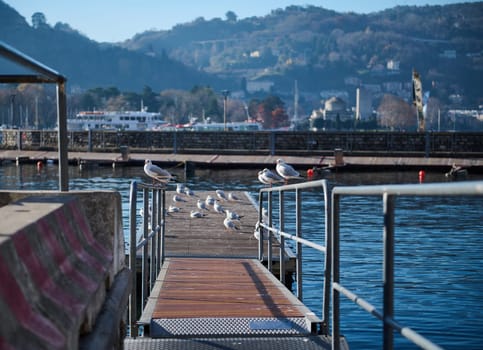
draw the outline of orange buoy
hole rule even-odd
[[[425,172],[424,170],[420,170],[419,173],[419,181],[420,183],[424,182],[425,176]]]
[[[36,165],[37,165],[37,170],[40,171],[42,170],[43,166],[43,162],[39,160]]]
[[[307,172],[307,177],[313,177],[314,173],[314,170],[312,169],[308,169]]]

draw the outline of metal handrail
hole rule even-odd
[[[66,78],[54,70],[39,62],[0,40],[0,57],[3,57],[15,63],[38,73],[37,75],[28,74],[12,75],[8,75],[0,74],[0,83],[55,83],[57,87],[56,91],[57,109],[57,116],[58,132],[57,139],[59,170],[59,191],[69,191],[68,158],[67,116]]]
[[[166,197],[165,188],[153,185],[132,181],[130,189],[130,235],[129,266],[132,272],[132,284],[133,288],[131,293],[129,307],[129,321],[131,337],[135,338],[138,334],[137,318],[138,312],[137,279],[137,262],[138,252],[141,252],[141,284],[140,309],[143,310],[165,258],[165,207]],[[142,190],[143,202],[143,215],[142,236],[140,240],[137,239],[137,202],[139,190]]]
[[[293,240],[296,244],[296,267],[297,297],[301,300],[303,296],[302,285],[303,274],[302,269],[302,245],[311,247],[325,254],[324,267],[324,279],[322,309],[322,315],[323,317],[320,332],[328,336],[329,330],[330,297],[331,249],[330,219],[331,211],[331,203],[330,188],[327,180],[319,180],[301,183],[260,189],[259,194],[258,232],[259,234],[259,260],[264,261],[264,237],[265,231],[268,235],[267,240],[267,261],[268,269],[272,272],[272,234],[276,234],[280,239],[279,263],[280,267],[280,280],[284,284],[285,272],[285,239]],[[325,210],[324,210],[326,219],[324,228],[325,246],[310,241],[306,239],[302,238],[302,219],[301,202],[302,191],[311,189],[322,189],[324,197]],[[295,234],[285,232],[285,223],[284,194],[290,191],[295,191],[296,198],[295,217]],[[278,228],[274,227],[272,220],[273,193],[279,193],[279,221]],[[264,218],[263,212],[264,204],[264,194],[268,195],[267,203],[268,207],[268,218]]]
[[[428,184],[361,186],[346,186],[334,187],[332,191],[332,212],[331,216],[332,224],[332,286],[333,290],[332,297],[332,349],[337,350],[341,347],[338,341],[340,334],[340,293],[358,305],[364,310],[383,321],[383,345],[385,350],[393,350],[393,331],[395,330],[410,341],[424,349],[442,349],[440,347],[409,328],[401,325],[394,319],[394,249],[395,197],[400,196],[479,196],[483,195],[483,180],[473,182],[467,182],[444,184]],[[378,311],[375,307],[343,286],[340,282],[340,252],[339,248],[340,240],[340,201],[342,196],[381,196],[383,201],[384,231],[383,229],[384,241],[383,274],[384,278],[383,297],[383,312]]]

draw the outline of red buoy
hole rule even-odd
[[[420,183],[424,182],[425,176],[425,172],[424,170],[420,170],[419,173],[419,181]]]
[[[314,174],[314,170],[312,169],[308,169],[307,172],[307,177],[311,178],[311,176],[312,178]]]
[[[37,163],[37,170],[40,171],[42,170],[43,166],[43,162],[39,160]]]

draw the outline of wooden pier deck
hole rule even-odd
[[[257,210],[247,194],[240,192],[233,193],[240,199],[233,201],[220,201],[224,208],[235,212],[242,216],[239,231],[229,231],[223,226],[224,215],[214,212],[212,206],[203,218],[193,218],[189,215],[196,207],[198,199],[205,200],[207,195],[217,196],[214,190],[197,193],[197,197],[185,197],[185,202],[171,202],[175,191],[167,193],[166,201],[181,208],[179,212],[169,214],[166,219],[165,249],[167,257],[156,280],[138,324],[143,326],[145,336],[136,338],[127,338],[124,343],[124,349],[264,349],[268,348],[287,349],[301,348],[308,349],[330,349],[330,339],[320,334],[323,327],[321,320],[286,288],[258,259],[258,241],[253,235],[257,218]]]
[[[209,211],[204,211],[204,216],[200,218],[194,218],[190,217],[191,210],[198,210],[197,205],[198,200],[204,201],[208,195],[217,198],[215,190],[196,192],[194,197],[182,196],[185,202],[175,202],[171,199],[177,192],[169,190],[166,195],[166,206],[174,205],[180,208],[179,212],[169,213],[166,217],[165,251],[167,257],[208,257],[231,258],[258,258],[259,241],[254,235],[255,227],[258,220],[258,213],[254,201],[247,192],[233,191],[232,194],[236,196],[237,200],[219,200],[220,205],[225,209],[237,213],[241,218],[237,225],[239,229],[232,231],[226,229],[223,223],[226,216],[215,212],[212,206],[209,206]],[[289,249],[285,249],[285,261],[287,273],[291,274],[295,268],[295,254]],[[277,272],[279,259],[279,242],[273,237],[273,262],[274,271]],[[268,247],[267,241],[265,240],[264,249],[266,255]],[[228,196],[229,192],[224,193]]]
[[[208,206],[209,210],[203,212],[204,216],[200,218],[190,218],[191,209],[199,211],[197,204],[198,199],[204,201],[208,195],[218,199],[215,190],[209,191],[196,192],[194,196],[181,196],[186,202],[175,202],[171,199],[177,193],[169,190],[166,195],[166,206],[175,205],[181,211],[170,213],[166,216],[166,225],[165,248],[167,256],[204,257],[245,257],[256,258],[258,254],[258,241],[254,236],[254,231],[257,220],[257,211],[253,204],[250,200],[247,193],[239,191],[232,192],[239,200],[218,200],[219,204],[226,210],[235,212],[242,217],[238,223],[238,230],[231,231],[226,229],[223,223],[226,215],[215,212],[212,206]],[[226,195],[230,194],[227,190]]]

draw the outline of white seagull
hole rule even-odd
[[[285,163],[283,159],[277,159],[276,170],[279,175],[287,182],[290,179],[301,178],[300,174],[290,165],[286,163]]]
[[[226,217],[232,220],[240,221],[240,220],[243,216],[238,215],[236,212],[228,210],[226,210]]]
[[[194,197],[192,196],[199,197],[195,195],[194,191],[187,187],[185,187],[184,190],[184,194],[185,194],[189,197]]]
[[[202,218],[205,214],[202,213],[198,211],[192,210],[190,214],[190,217],[193,218]]]
[[[176,194],[174,194],[172,200],[173,198],[173,202],[177,203],[182,202],[186,202],[186,200],[180,196]]]
[[[224,200],[228,200],[228,199],[223,190],[218,189],[215,191],[219,199]]]
[[[229,192],[228,197],[229,200],[232,201],[237,201],[241,199],[237,196],[237,195],[232,192]]]
[[[206,205],[210,205],[213,206],[215,202],[215,198],[210,195],[207,196],[205,201]]]
[[[176,192],[179,194],[184,194],[185,192],[185,185],[181,183],[178,183],[177,185]]]
[[[266,168],[261,171],[258,172],[258,179],[261,183],[272,186],[275,183],[280,182],[284,182],[284,179],[276,173],[272,171],[267,168]]]
[[[223,223],[224,223],[225,228],[230,231],[234,231],[239,230],[239,226],[238,228],[234,221],[230,220],[229,218],[225,218]]]
[[[147,159],[146,158],[144,167],[144,171],[147,175],[153,179],[153,184],[155,180],[161,182],[159,183],[165,184],[170,181],[173,177],[169,172],[153,164],[152,164],[151,160]]]
[[[172,205],[171,204],[168,208],[168,212],[171,213],[179,212],[180,210],[180,208],[176,206]]]
[[[225,212],[225,211],[221,204],[220,204],[216,199],[214,203],[213,207],[214,205],[214,209],[217,213],[224,214]]]
[[[198,198],[197,205],[198,209],[203,210],[209,211],[209,209],[204,201],[203,201],[199,199]]]

